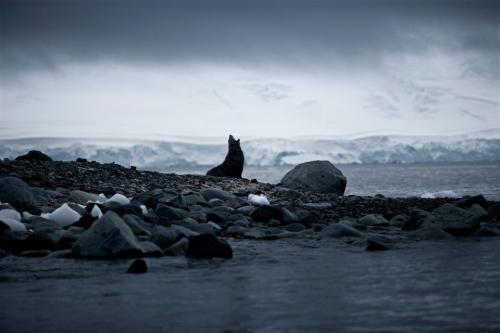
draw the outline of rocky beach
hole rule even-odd
[[[328,162],[310,162],[298,166],[285,176],[279,185],[260,183],[256,180],[221,177],[167,174],[126,168],[116,164],[102,164],[81,159],[73,162],[59,162],[44,158],[42,153],[25,158],[0,161],[0,216],[2,256],[45,257],[106,259],[172,256],[186,256],[192,258],[233,258],[231,242],[236,239],[271,241],[286,238],[311,239],[336,238],[350,246],[362,248],[368,251],[396,250],[418,240],[448,240],[458,237],[470,237],[479,238],[500,235],[500,203],[486,200],[482,195],[460,198],[387,198],[381,195],[367,196],[342,196],[346,183],[340,171]]]

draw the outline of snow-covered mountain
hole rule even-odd
[[[264,138],[242,139],[242,147],[244,151],[247,165],[261,166],[292,165],[312,160],[329,160],[335,163],[402,163],[448,161],[493,161],[500,160],[500,129],[454,136],[430,136],[426,137],[393,135],[383,135],[353,138],[300,138],[290,139]],[[101,140],[61,138],[24,138],[18,139],[0,140],[0,157],[12,159],[32,149],[41,150],[56,160],[74,160],[79,157],[102,162],[114,162],[126,166],[133,165],[143,168],[154,168],[204,166],[219,164],[223,159],[227,149],[224,140],[219,144],[205,144],[203,139],[186,141],[177,140],[163,141],[107,139]]]

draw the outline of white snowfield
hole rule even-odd
[[[445,161],[479,161],[500,160],[500,129],[446,136],[372,135],[368,136],[297,138],[282,139],[276,138],[242,138],[241,145],[245,155],[245,165],[250,166],[265,166],[292,165],[313,160],[328,160],[335,164],[348,163],[401,163]],[[172,141],[165,142],[161,141],[127,140],[122,145],[120,140],[92,140],[49,138],[37,139],[0,140],[0,157],[14,158],[30,149],[40,150],[57,160],[74,160],[79,157],[104,163],[114,162],[124,166],[133,165],[142,168],[153,168],[207,166],[219,164],[228,151],[225,137],[217,141],[221,144],[205,144],[200,137],[197,142]],[[103,195],[101,201],[107,200]]]

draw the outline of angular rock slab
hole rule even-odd
[[[35,198],[34,194],[32,190],[25,182],[18,178],[14,177],[2,177],[0,180],[0,202],[9,203],[13,207],[19,210],[29,210],[35,208]]]
[[[480,228],[480,224],[483,218],[487,216],[487,212],[479,205],[475,204],[469,209],[463,209],[448,203],[437,208],[428,215],[420,226],[419,228],[428,228],[430,227],[439,228],[455,236],[468,236],[473,234],[476,230]]]
[[[78,256],[82,257],[97,258],[116,258],[139,257],[143,255],[143,251],[137,239],[128,225],[115,213],[111,211],[107,211],[103,216],[93,223],[91,227],[82,234],[73,246],[73,253]]]

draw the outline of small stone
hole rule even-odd
[[[292,223],[285,226],[285,230],[292,232],[299,232],[305,230],[306,228],[303,224],[299,223]]]
[[[127,270],[127,273],[131,273],[136,274],[146,273],[148,270],[147,264],[146,264],[145,260],[141,259],[136,259],[138,260],[134,260]]]

